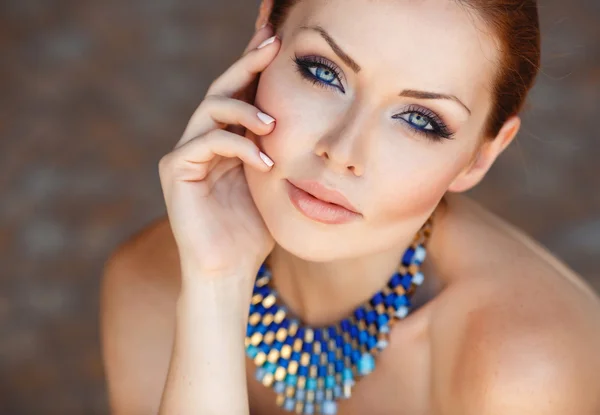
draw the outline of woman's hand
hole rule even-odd
[[[205,97],[191,118],[182,136],[173,151],[163,156],[159,163],[159,173],[170,223],[178,247],[183,274],[187,268],[193,270],[193,274],[212,277],[255,272],[273,248],[274,242],[261,217],[250,195],[242,166],[245,163],[265,173],[270,171],[273,162],[261,152],[255,143],[243,135],[246,128],[258,136],[271,133],[275,125],[275,120],[250,104],[254,99],[254,89],[258,76],[272,61],[280,48],[280,41],[272,36],[272,29],[267,25],[255,33],[243,56],[211,84]]]

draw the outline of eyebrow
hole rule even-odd
[[[342,49],[334,40],[325,29],[317,25],[315,26],[303,26],[299,29],[314,31],[318,32],[329,45],[336,55],[349,67],[356,73],[360,72],[361,68],[359,64],[346,53]],[[402,97],[409,97],[417,99],[440,99],[451,100],[459,104],[471,115],[471,110],[459,99],[455,95],[423,91],[409,89],[405,89],[398,95]]]

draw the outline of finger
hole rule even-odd
[[[211,161],[216,157],[220,156],[230,158],[237,157],[243,162],[261,171],[269,171],[274,164],[253,142],[246,138],[223,130],[213,130],[203,136],[194,138],[165,156],[160,160],[159,169],[162,177],[168,177],[172,180],[189,181],[197,181],[204,180],[210,171]]]
[[[228,125],[245,127],[257,135],[265,135],[271,133],[275,124],[275,119],[252,105],[242,101],[222,96],[213,95],[206,98],[200,105],[199,109],[190,120],[181,138],[177,144],[176,148],[184,144],[193,138],[207,133],[212,130],[218,128],[223,128]]]
[[[274,33],[271,25],[267,23],[267,25],[260,28],[255,32],[249,42],[244,51],[243,55],[247,54],[250,51],[256,48],[265,40],[274,35]]]
[[[212,83],[207,92],[206,96],[215,95],[221,95],[231,97],[236,93],[249,86],[256,77],[258,73],[262,72],[272,61],[278,52],[280,44],[280,40],[275,37],[271,37],[271,42],[262,47],[255,48],[242,57],[237,61]]]

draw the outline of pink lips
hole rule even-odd
[[[340,224],[349,222],[358,219],[362,216],[352,204],[338,191],[329,189],[317,182],[304,180],[295,180],[287,179],[286,183],[288,194],[293,205],[304,215],[316,221],[329,224]]]

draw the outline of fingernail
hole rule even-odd
[[[273,117],[272,117],[262,112],[258,112],[257,116],[262,122],[268,125],[276,121],[275,120]]]
[[[272,167],[274,164],[274,162],[265,154],[262,151],[259,153],[260,157],[263,161],[268,167]]]
[[[272,36],[261,43],[257,48],[258,49],[260,49],[274,42],[276,37],[277,36]]]

